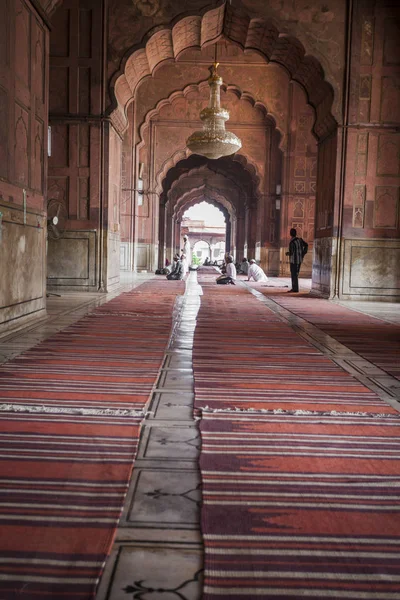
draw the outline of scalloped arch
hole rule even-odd
[[[209,165],[205,164],[188,170],[183,173],[176,179],[172,183],[167,193],[168,202],[172,203],[174,207],[174,213],[176,210],[176,205],[180,202],[180,198],[187,194],[190,190],[185,187],[186,180],[195,179],[199,176],[203,176],[209,173],[213,173],[227,179],[232,190],[235,190],[238,195],[245,198],[246,194],[241,186],[237,182],[235,179],[230,178],[228,174],[222,170],[216,172],[210,170]],[[219,191],[220,195],[227,197],[225,193],[221,192],[217,186],[203,179],[204,183],[190,189],[197,190],[197,189],[206,190],[210,190]],[[238,208],[232,200],[228,198],[229,205],[232,207],[233,214],[236,214]],[[183,183],[183,192],[179,191]]]
[[[122,68],[112,79],[111,84],[114,89],[115,101],[112,107],[111,118],[119,128],[127,128],[126,107],[134,96],[138,86],[143,79],[152,75],[156,69],[166,61],[175,61],[182,52],[192,48],[201,49],[220,40],[224,39],[238,46],[246,53],[255,52],[262,56],[266,61],[279,64],[288,72],[291,79],[302,85],[306,92],[309,104],[316,110],[315,133],[319,138],[333,131],[337,124],[331,112],[333,100],[333,89],[325,79],[324,72],[318,60],[312,56],[307,55],[304,47],[297,38],[279,32],[273,23],[263,18],[251,18],[240,10],[225,2],[203,14],[183,17],[173,25],[158,28],[149,37],[143,47],[130,51],[122,63]]]
[[[167,160],[157,174],[156,179],[156,190],[161,196],[163,188],[163,183],[168,172],[172,169],[181,161],[192,157],[188,149],[179,150]],[[254,190],[254,194],[257,198],[260,195],[259,186],[261,180],[256,167],[251,163],[246,155],[242,152],[236,154],[230,158],[231,161],[239,163],[243,169],[247,172],[252,182]],[[203,164],[193,167],[173,180],[170,189],[174,186],[175,182],[201,169],[208,168],[208,159],[199,158],[203,161]],[[213,165],[218,166],[222,163],[214,160]]]
[[[142,147],[144,143],[144,134],[146,129],[149,125],[151,119],[155,118],[164,107],[168,105],[172,105],[175,100],[179,98],[186,98],[188,94],[195,92],[199,92],[209,88],[207,80],[196,84],[190,84],[181,90],[172,92],[168,98],[161,99],[154,108],[148,111],[143,122],[139,125],[139,140],[138,148]],[[223,84],[222,89],[227,92],[233,92],[239,100],[249,102],[253,108],[260,110],[266,118],[270,119],[275,127],[280,133],[280,144],[282,144],[284,137],[284,131],[280,124],[279,116],[269,110],[265,103],[255,98],[250,92],[241,90],[238,86],[231,84]]]
[[[178,198],[175,205],[173,213],[174,218],[180,220],[187,209],[201,202],[205,201],[215,206],[221,210],[223,208],[222,212],[231,218],[236,216],[236,207],[216,188],[206,184],[202,185],[187,191]]]

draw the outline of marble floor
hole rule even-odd
[[[129,490],[111,554],[99,585],[96,600],[125,600],[141,598],[145,600],[167,600],[179,598],[186,600],[200,600],[202,593],[202,576],[203,554],[200,526],[201,487],[198,460],[200,440],[196,419],[193,415],[193,386],[192,351],[196,317],[201,302],[201,288],[197,283],[196,272],[190,272],[185,295],[177,299],[171,336],[162,367],[148,406],[148,415],[144,422],[138,454]],[[61,297],[49,296],[47,317],[21,330],[0,337],[0,363],[6,361],[76,321],[99,305],[153,277],[150,273],[124,277],[119,287],[108,294],[63,293]],[[241,280],[239,285],[247,287],[251,293],[288,323],[301,335],[396,408],[400,408],[400,395],[399,382],[353,352],[310,323],[288,311]],[[342,303],[356,311],[371,315],[388,322],[400,323],[399,305],[386,303],[359,303]],[[279,288],[291,282],[287,279],[270,278]],[[305,290],[309,289],[311,280],[300,280],[300,287]]]
[[[148,416],[144,423],[135,466],[121,521],[117,531],[113,550],[100,583],[96,600],[124,600],[140,598],[147,600],[180,598],[186,600],[199,600],[202,595],[203,554],[200,530],[200,517],[201,487],[198,465],[200,438],[196,420],[193,416],[193,383],[192,356],[193,338],[200,301],[201,288],[197,284],[196,273],[191,273],[187,283],[185,296],[179,298],[176,306],[174,324],[164,362],[148,408]]]

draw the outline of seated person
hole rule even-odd
[[[216,283],[224,285],[227,284],[231,284],[235,285],[236,277],[236,270],[235,266],[233,262],[233,257],[229,255],[226,258],[226,273],[221,275],[217,278]]]
[[[168,258],[166,258],[165,262],[165,266],[163,270],[162,271],[163,274],[167,275],[171,273],[172,269],[171,263],[170,262]]]
[[[248,280],[249,282],[252,278],[256,282],[264,282],[268,281],[268,278],[260,266],[257,265],[255,260],[251,259],[250,261],[250,265],[248,271]]]
[[[174,257],[175,265],[173,269],[170,274],[167,275],[167,279],[170,280],[182,280],[185,274],[185,270],[183,262],[181,258],[177,253]]]
[[[243,260],[240,264],[240,270],[239,272],[245,275],[248,275],[249,263],[247,258],[243,258]]]
[[[206,258],[203,264],[205,266],[209,266],[211,263],[210,259],[208,258],[210,257],[206,257]]]

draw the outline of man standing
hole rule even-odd
[[[296,293],[299,291],[298,278],[299,273],[302,262],[304,257],[308,250],[308,245],[302,238],[298,238],[296,229],[292,228],[290,232],[291,239],[289,245],[289,250],[286,254],[286,256],[289,256],[290,264],[291,279],[292,283],[292,289],[287,291]]]
[[[184,235],[183,238],[184,245],[182,251],[182,252],[185,256],[185,262],[184,267],[185,265],[185,270],[187,273],[192,262],[191,248],[190,243],[190,242],[187,235]]]
[[[250,262],[250,266],[248,270],[248,280],[249,282],[252,278],[256,282],[264,282],[268,281],[268,278],[261,267],[256,263],[255,259],[251,259]]]

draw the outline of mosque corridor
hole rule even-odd
[[[369,361],[362,353],[368,344],[364,338],[360,354],[354,350],[354,339],[335,334],[331,327],[335,320],[343,323],[342,305],[309,297],[306,280],[299,296],[286,295],[282,279],[270,278],[269,287],[238,280],[237,288],[214,286],[214,272],[203,275],[191,272],[183,295],[177,296],[170,339],[146,411],[132,477],[112,549],[97,591],[96,600],[125,600],[129,598],[201,600],[203,587],[203,545],[200,520],[200,510],[202,497],[199,465],[200,439],[199,424],[202,414],[207,438],[207,419],[212,420],[213,415],[194,407],[193,347],[196,325],[214,342],[201,346],[198,338],[196,360],[198,379],[199,404],[205,405],[209,388],[202,381],[202,363],[211,382],[226,380],[225,389],[231,389],[236,379],[241,381],[242,369],[248,369],[248,364],[235,361],[235,351],[240,360],[254,362],[255,374],[259,368],[260,381],[264,381],[264,360],[259,352],[272,352],[273,360],[298,352],[304,343],[311,361],[328,359],[333,365],[332,378],[339,377],[342,370],[348,374],[350,390],[359,385],[371,391],[371,398],[376,397],[399,412],[400,388],[398,374],[389,372],[398,361],[398,353],[382,366],[383,346],[378,356],[372,352]],[[49,316],[43,322],[6,336],[0,342],[0,361],[5,363],[85,316],[97,307],[127,291],[134,289],[149,280],[156,283],[151,275],[141,275],[127,281],[111,294],[67,294],[60,298],[49,298]],[[353,315],[353,326],[374,315],[375,326],[383,330],[389,326],[392,333],[400,326],[399,305],[384,303],[344,304],[346,316]],[[272,348],[257,350],[257,319],[264,321],[264,313],[270,315],[271,339]],[[207,586],[207,599],[220,595],[239,598],[261,597],[250,586],[243,596],[224,590],[223,586]],[[294,339],[295,350],[279,342],[281,324]],[[384,596],[366,595],[365,598],[395,598],[399,588],[394,582]],[[254,357],[245,350],[251,335],[255,335]],[[292,386],[291,373],[281,375],[281,382]],[[236,349],[236,333],[243,338],[243,348]],[[216,332],[226,330],[226,339],[213,338]],[[202,310],[202,318],[198,322],[198,312],[203,300],[203,291],[206,295]],[[209,309],[211,330],[208,334],[207,317],[204,311]],[[256,419],[262,421],[262,412],[269,413],[264,404]],[[226,376],[217,371],[219,364],[226,368]],[[215,387],[223,398],[225,387]],[[326,317],[323,313],[327,306],[333,311]],[[314,394],[311,376],[310,394]],[[27,600],[35,596],[22,595]],[[211,401],[211,410],[217,410]],[[220,355],[223,346],[227,351]],[[203,521],[204,532],[208,525]]]

